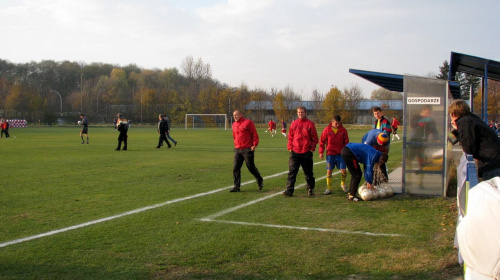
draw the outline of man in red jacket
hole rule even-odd
[[[343,147],[349,143],[349,139],[347,131],[342,125],[341,118],[339,115],[334,115],[330,123],[323,131],[320,137],[319,144],[319,158],[323,161],[323,155],[326,146],[326,154],[327,176],[326,180],[327,188],[323,194],[327,195],[331,194],[332,189],[331,185],[332,177],[332,172],[335,167],[341,170],[341,186],[344,192],[348,191],[345,185],[346,171],[346,165],[342,159],[341,154]]]
[[[270,121],[268,123],[268,129],[264,132],[268,132],[268,130],[273,138],[276,131],[276,123],[272,120],[274,119],[270,119]]]
[[[394,140],[394,137],[397,137],[399,141],[400,139],[400,138],[398,134],[397,135],[397,130],[400,124],[396,117],[393,117],[393,119],[391,125],[393,135],[392,136],[392,140]]]
[[[306,108],[302,106],[297,108],[298,119],[292,122],[290,126],[290,131],[289,131],[287,148],[290,152],[289,165],[289,170],[286,189],[282,194],[286,196],[293,196],[295,181],[296,183],[296,176],[301,165],[307,183],[308,193],[309,197],[314,195],[315,180],[313,170],[313,153],[318,142],[318,136],[315,124],[306,117]]]
[[[254,124],[251,120],[245,119],[243,113],[239,110],[235,110],[233,113],[234,121],[232,127],[235,150],[233,164],[233,171],[234,187],[229,192],[240,192],[241,176],[241,168],[244,161],[248,169],[257,181],[258,189],[262,191],[263,185],[263,179],[254,163],[254,151],[260,141]]]

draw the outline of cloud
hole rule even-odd
[[[451,50],[498,60],[500,55],[496,51],[500,39],[495,28],[499,21],[495,13],[500,6],[497,2],[484,0],[468,3],[457,3],[451,0],[439,1],[424,0],[415,2],[388,0],[367,0],[353,1],[331,0],[217,0],[195,1],[130,0],[117,2],[94,0],[27,0],[21,1],[7,0],[0,2],[0,31],[5,39],[0,46],[1,58],[17,62],[40,61],[46,59],[109,63],[123,65],[133,63],[146,68],[179,68],[185,57],[201,58],[212,66],[213,78],[235,87],[245,82],[250,88],[259,87],[266,89],[290,87],[308,96],[315,88],[325,94],[333,84],[342,87],[359,84],[368,96],[376,86],[350,73],[349,68],[400,74],[405,73],[424,75],[431,71],[437,71],[442,62],[449,58]]]

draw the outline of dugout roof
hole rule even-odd
[[[349,69],[349,72],[361,77],[388,90],[392,91],[403,92],[404,90],[404,75],[393,74],[387,73],[368,71],[355,69]],[[450,89],[451,93],[454,98],[460,98],[460,88],[458,82],[449,82]]]
[[[458,71],[459,72],[469,74],[481,77],[486,77],[493,80],[500,81],[500,62],[488,59],[481,58],[469,55],[458,53],[452,52],[451,54],[449,76],[449,80],[454,81]]]

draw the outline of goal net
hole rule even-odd
[[[185,114],[185,129],[191,129],[214,128],[222,128],[225,130],[227,130],[228,123],[226,114]]]

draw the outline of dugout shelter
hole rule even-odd
[[[460,94],[458,83],[445,80],[407,75],[402,75],[368,71],[353,69],[349,69],[350,72],[374,83],[388,90],[402,92],[403,96],[403,154],[401,178],[402,184],[402,193],[409,193],[419,195],[444,196],[447,192],[449,167],[447,145],[448,125],[447,106],[452,98],[459,98]]]
[[[482,92],[488,92],[488,79],[500,81],[500,62],[459,53],[452,52],[450,60],[449,80],[436,79],[409,75],[401,75],[352,69],[348,71],[386,89],[403,93],[403,145],[402,190],[409,193],[427,195],[446,195],[448,184],[449,163],[448,159],[452,152],[451,145],[447,140],[448,131],[450,130],[448,117],[447,107],[453,100],[461,98],[461,91],[459,82],[457,81],[458,73],[462,73],[482,77]],[[487,104],[488,106],[487,94],[482,94],[481,118],[486,122],[488,121]],[[435,136],[429,137],[426,121],[434,121],[437,132]],[[421,116],[422,110],[430,108],[429,116]],[[473,94],[469,94],[471,99]],[[470,93],[474,90],[470,89]]]
[[[446,133],[450,130],[448,117],[447,106],[454,99],[461,99],[460,85],[456,80],[459,72],[480,77],[482,81],[481,85],[483,93],[488,93],[488,80],[500,81],[500,62],[459,53],[451,52],[449,81],[404,75],[381,73],[350,69],[350,72],[392,91],[404,92],[403,109],[404,113],[403,160],[402,174],[403,192],[431,195],[445,195],[448,184],[449,162],[447,158],[451,156],[452,144],[447,141]],[[459,211],[455,244],[459,248],[458,260],[464,267],[464,280],[487,280],[500,279],[500,258],[498,236],[500,229],[500,223],[493,223],[496,219],[500,197],[498,190],[500,183],[500,177],[496,177],[488,181],[479,182],[476,171],[476,165],[471,156],[462,153],[462,159],[457,169],[457,204]],[[443,133],[439,140],[427,139],[423,143],[412,138],[412,120],[418,119],[417,128],[422,117],[411,117],[417,112],[429,106],[432,108],[432,113],[428,116],[435,119],[438,133]],[[415,163],[410,152],[412,148],[424,151],[416,154],[428,159],[420,170],[413,167]],[[481,120],[488,123],[488,94],[483,94],[480,111]],[[473,91],[472,87],[469,92],[471,109],[473,109]],[[441,154],[443,159],[440,164],[438,159]]]

